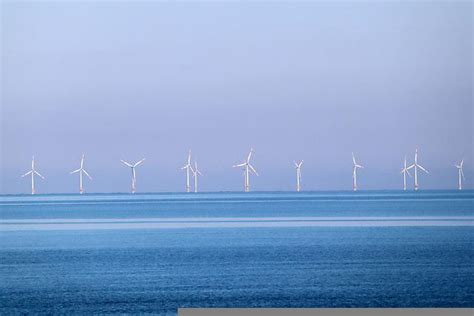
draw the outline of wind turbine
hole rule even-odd
[[[465,178],[463,171],[463,159],[462,159],[459,165],[455,165],[455,166],[458,170],[458,189],[461,190],[462,190],[462,179],[466,179]]]
[[[418,178],[417,174],[418,168],[419,168],[426,173],[429,174],[429,172],[419,164],[418,165],[417,159],[418,155],[418,151],[416,148],[415,153],[415,157],[414,164],[413,164],[406,169],[408,170],[414,167],[414,189],[417,190],[418,190]]]
[[[250,164],[250,159],[253,152],[253,149],[251,149],[249,153],[246,161],[242,163],[237,165],[233,165],[233,167],[244,167],[244,190],[245,192],[249,192],[249,176],[250,170],[256,175],[258,176],[258,174],[254,167]]]
[[[191,171],[193,175],[194,179],[194,192],[197,193],[198,191],[198,175],[202,176],[202,174],[199,170],[197,166],[197,162],[195,160],[194,168],[191,167]]]
[[[403,175],[403,188],[405,192],[406,190],[406,177],[407,173],[411,178],[411,175],[408,170],[407,168],[407,164],[406,155],[404,161],[404,166],[400,173],[404,174]]]
[[[297,179],[296,186],[296,190],[298,193],[301,189],[301,168],[303,161],[303,160],[298,163],[295,160],[294,163],[296,171],[296,181]]]
[[[22,175],[21,177],[24,177],[30,174],[31,174],[31,188],[32,192],[31,193],[32,195],[35,194],[35,187],[34,176],[37,175],[41,178],[44,179],[45,179],[35,168],[35,160],[34,155],[32,158],[31,169],[30,171]]]
[[[83,167],[84,163],[84,155],[83,153],[80,164],[80,168],[69,173],[72,174],[79,172],[79,190],[80,194],[83,194],[84,190],[83,189],[83,172],[91,181],[92,179],[92,178]]]
[[[186,192],[190,192],[190,171],[192,170],[191,163],[191,150],[189,150],[188,155],[187,163],[180,169],[182,170],[186,169]]]
[[[136,189],[136,175],[135,168],[145,161],[145,158],[142,159],[134,164],[129,163],[123,160],[121,160],[122,163],[131,168],[132,175],[131,186],[131,193],[135,193]]]
[[[357,164],[355,158],[354,153],[352,153],[353,167],[353,190],[356,191],[357,191],[357,169],[360,168],[365,168],[361,165]]]

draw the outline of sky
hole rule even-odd
[[[352,186],[352,151],[364,169],[358,171],[360,190],[401,189],[403,181],[400,171],[405,154],[412,163],[415,148],[419,148],[419,161],[431,174],[420,176],[420,189],[455,189],[457,184],[457,171],[454,164],[464,157],[465,188],[473,188],[473,4],[469,1],[344,1],[264,2],[242,1],[203,2],[25,1],[1,1],[1,171],[0,192],[4,194],[30,193],[30,181],[20,176],[29,170],[32,154],[36,157],[37,170],[47,178],[37,181],[37,193],[72,193],[78,191],[78,177],[68,173],[78,168],[81,155],[86,154],[85,167],[94,181],[85,180],[86,192],[128,192],[130,188],[130,170],[120,163],[120,159],[131,161],[146,160],[137,170],[137,192],[184,191],[186,174],[181,169],[190,148],[201,169],[200,188],[204,191],[233,191],[243,189],[243,173],[231,166],[244,160],[252,146],[255,151],[251,162],[261,176],[251,178],[251,190],[295,190],[294,160],[303,160],[302,185],[304,190],[350,190]]]

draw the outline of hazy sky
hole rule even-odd
[[[29,193],[29,180],[19,176],[29,170],[32,154],[37,157],[37,168],[47,179],[38,181],[38,193],[78,191],[78,177],[68,173],[78,167],[81,154],[86,153],[86,168],[95,180],[84,183],[87,192],[124,192],[130,189],[130,172],[119,160],[133,161],[146,157],[146,162],[137,169],[138,191],[184,191],[185,174],[180,168],[185,162],[188,149],[192,149],[203,173],[200,184],[201,190],[242,190],[242,172],[230,167],[245,158],[251,146],[255,148],[253,164],[261,175],[251,179],[252,190],[289,190],[295,187],[294,159],[303,159],[303,188],[315,190],[351,189],[351,150],[365,168],[358,173],[360,189],[401,189],[402,178],[399,173],[405,153],[411,162],[415,148],[419,147],[421,164],[432,173],[419,179],[421,188],[455,188],[457,181],[456,161],[465,157],[466,186],[472,188],[473,182],[473,6],[470,1],[332,2],[131,2],[55,2],[1,1],[1,193]]]

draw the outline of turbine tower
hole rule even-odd
[[[134,164],[129,163],[123,160],[121,160],[122,163],[131,168],[132,175],[131,184],[131,192],[132,194],[135,193],[136,189],[136,175],[135,168],[145,161],[145,158],[142,159]]]
[[[301,189],[301,168],[303,161],[303,160],[298,163],[295,160],[294,163],[296,171],[296,190],[298,193]]]
[[[91,181],[92,179],[92,178],[83,167],[84,163],[84,155],[83,153],[80,164],[80,168],[69,173],[72,174],[80,172],[79,173],[79,190],[80,194],[83,194],[84,191],[83,186],[83,172]]]
[[[199,170],[197,166],[197,162],[195,160],[194,168],[191,167],[191,171],[193,175],[194,179],[194,192],[197,193],[198,191],[198,175],[201,176],[202,176],[202,174]]]
[[[353,167],[353,190],[356,191],[357,191],[357,169],[360,168],[364,168],[363,166],[356,163],[356,159],[355,158],[354,153],[352,153]]]
[[[249,153],[246,161],[242,163],[237,165],[233,165],[233,167],[244,167],[244,190],[245,192],[249,192],[249,176],[251,170],[255,175],[259,176],[258,175],[258,174],[254,167],[250,164],[250,159],[253,152],[253,149],[251,149]]]
[[[31,170],[21,176],[22,177],[24,177],[31,174],[31,193],[32,195],[35,194],[35,185],[34,176],[37,175],[41,178],[44,179],[45,179],[35,168],[35,160],[34,156],[32,157]]]
[[[461,190],[462,190],[462,179],[466,179],[465,178],[463,171],[463,159],[462,159],[459,165],[455,165],[455,166],[458,170],[458,189]]]
[[[419,185],[418,184],[418,168],[419,168],[426,173],[429,174],[429,172],[419,164],[418,165],[417,159],[418,155],[418,151],[416,148],[415,153],[414,164],[413,164],[406,169],[408,170],[414,167],[414,187],[415,191],[418,190]]]
[[[406,177],[407,173],[411,178],[411,175],[408,170],[407,168],[407,164],[406,155],[404,161],[404,166],[401,170],[401,172],[403,175],[403,188],[405,192],[406,190]]]
[[[188,155],[187,163],[180,169],[182,170],[186,169],[186,192],[190,193],[190,171],[192,171],[191,160],[191,150],[189,150]]]

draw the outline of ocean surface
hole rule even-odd
[[[474,307],[474,191],[448,191],[298,192],[163,194],[134,194],[36,195],[0,195],[0,315],[30,313],[37,314],[146,313],[175,315],[178,307]]]

